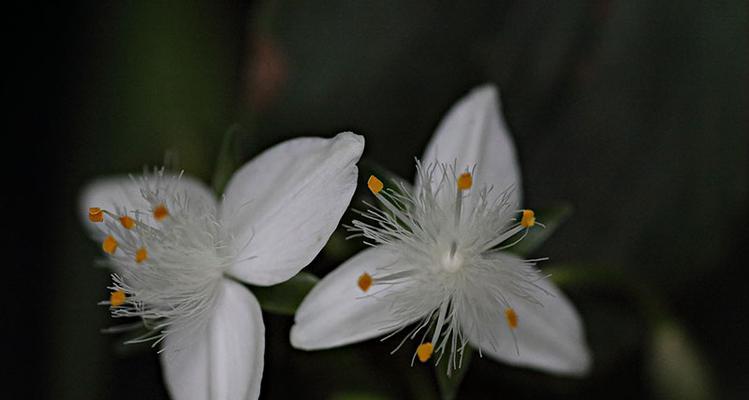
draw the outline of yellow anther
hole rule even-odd
[[[464,172],[458,177],[457,181],[457,185],[459,190],[467,190],[471,188],[472,186],[472,176],[469,172]]]
[[[371,175],[367,183],[368,187],[372,192],[376,194],[380,192],[383,188],[384,186],[383,182],[373,175]]]
[[[122,290],[120,289],[110,293],[110,305],[114,307],[117,307],[125,303],[126,297],[126,293]]]
[[[363,292],[367,292],[370,287],[371,287],[373,280],[371,276],[367,273],[365,272],[359,276],[357,283],[359,287]]]
[[[430,359],[433,352],[433,344],[429,342],[426,342],[419,345],[416,352],[418,357],[419,361],[423,363]]]
[[[135,260],[138,264],[142,262],[148,258],[148,254],[146,249],[144,248],[146,247],[141,247],[136,251],[135,256]]]
[[[165,205],[163,203],[158,205],[158,206],[154,208],[153,213],[154,218],[158,221],[162,221],[163,220],[167,217],[169,216],[169,212]]]
[[[131,218],[128,216],[120,216],[120,221],[123,227],[127,229],[132,229],[135,225],[135,221]]]
[[[529,209],[524,209],[526,210],[522,210],[522,216],[520,224],[524,227],[527,228],[532,227],[536,222],[535,215],[533,211]]]
[[[88,217],[91,222],[102,222],[104,218],[103,212],[101,208],[95,207],[90,207],[89,210]]]
[[[102,244],[102,247],[103,251],[111,255],[115,252],[118,246],[118,242],[116,240],[113,236],[109,235],[105,239]]]
[[[507,321],[510,328],[514,329],[517,327],[518,323],[518,319],[517,315],[513,309],[508,307],[505,311],[505,316]]]

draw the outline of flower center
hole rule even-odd
[[[441,266],[443,270],[452,273],[456,272],[462,268],[464,260],[463,256],[457,250],[457,243],[453,242],[451,246],[451,249],[443,254],[441,260]]]

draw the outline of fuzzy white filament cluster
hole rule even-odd
[[[184,331],[180,338],[193,339],[203,330],[213,310],[220,288],[221,279],[237,256],[237,247],[232,236],[217,218],[212,204],[207,204],[198,198],[191,199],[180,185],[182,174],[176,175],[166,174],[164,168],[144,173],[140,178],[131,177],[145,203],[149,206],[146,210],[130,209],[125,205],[115,204],[116,215],[132,217],[134,224],[129,229],[117,219],[108,218],[105,222],[109,234],[116,238],[119,250],[107,259],[113,264],[113,291],[122,291],[126,297],[125,303],[111,308],[112,317],[141,317],[151,332],[132,341],[154,340],[154,345],[162,341],[166,335],[178,331]],[[160,221],[153,217],[154,211],[162,206],[168,214]],[[192,344],[171,341],[170,345],[179,348]],[[142,251],[146,258],[141,260],[137,256],[137,251]]]
[[[542,278],[534,267],[535,260],[527,261],[505,256],[501,251],[517,242],[506,244],[509,239],[530,228],[521,225],[518,211],[510,201],[511,187],[499,193],[490,186],[460,189],[459,176],[470,179],[470,172],[457,173],[455,165],[435,163],[425,166],[417,163],[417,185],[412,189],[402,182],[397,190],[387,188],[374,194],[384,208],[373,208],[361,213],[365,220],[355,220],[350,230],[363,236],[369,244],[388,246],[399,254],[399,262],[372,271],[373,291],[371,295],[388,304],[394,321],[384,330],[393,332],[388,338],[416,322],[396,350],[408,339],[419,338],[420,344],[428,343],[434,347],[438,364],[447,350],[449,356],[447,372],[460,367],[463,351],[469,337],[477,338],[486,347],[498,348],[500,344],[493,331],[502,330],[509,336],[515,336],[510,322],[503,327],[482,323],[496,313],[513,309],[515,298],[541,305],[537,297],[548,293],[535,283]]]

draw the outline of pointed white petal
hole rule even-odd
[[[321,250],[337,226],[357,186],[357,163],[365,146],[363,137],[347,132],[338,135],[331,139],[315,138],[301,138],[287,141],[271,148],[241,168],[229,181],[221,211],[221,218],[234,235],[239,247],[243,249],[230,273],[238,278],[257,285],[271,285],[287,280],[308,264]]]
[[[424,166],[436,162],[451,164],[456,161],[457,173],[475,167],[474,186],[492,185],[496,194],[511,188],[515,191],[511,199],[519,207],[521,199],[521,177],[512,139],[504,119],[501,115],[497,89],[491,85],[485,85],[474,89],[451,108],[441,122],[426,149],[422,159]]]
[[[293,347],[305,350],[325,349],[357,342],[384,335],[392,330],[393,317],[383,298],[393,286],[375,285],[371,286],[366,293],[358,287],[358,279],[364,272],[374,276],[378,268],[393,264],[399,260],[396,253],[384,246],[378,246],[360,252],[323,278],[304,299],[295,316],[295,323],[290,332],[291,343]]]
[[[480,345],[479,340],[474,334],[470,339],[472,345],[481,347],[483,354],[505,363],[538,369],[558,375],[581,376],[588,374],[591,364],[591,355],[586,343],[582,322],[573,305],[560,290],[547,279],[542,279],[536,283],[551,295],[540,294],[536,297],[542,306],[508,295],[510,301],[517,316],[517,327],[513,330],[517,341],[517,349],[513,340],[513,333],[502,309],[498,310],[494,317],[488,319],[484,322],[495,329],[490,330],[496,335],[492,340],[500,345],[496,348],[485,344],[489,341],[484,339],[484,345]]]
[[[78,213],[83,223],[95,240],[100,240],[105,234],[105,223],[91,223],[88,218],[88,211],[90,207],[97,207],[115,213],[122,209],[130,211],[135,210],[147,211],[152,207],[145,201],[140,192],[140,185],[127,176],[118,176],[95,180],[84,187],[79,199]],[[216,199],[211,190],[200,181],[187,175],[182,175],[175,189],[180,196],[184,195],[191,202],[199,202],[210,209],[216,209]],[[148,219],[151,224],[150,215],[146,214],[142,217]]]
[[[240,284],[229,280],[224,280],[221,295],[217,301],[215,313],[201,337],[193,338],[180,337],[180,332],[174,332],[166,337],[166,350],[161,353],[161,358],[166,385],[173,399],[180,400],[258,399],[264,362],[264,326],[259,305],[254,296]]]

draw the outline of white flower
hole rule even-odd
[[[369,187],[384,208],[362,212],[363,219],[354,221],[352,229],[373,246],[355,256],[325,277],[306,297],[296,313],[290,339],[294,347],[307,350],[331,348],[380,336],[401,334],[403,339],[394,351],[410,339],[418,341],[414,357],[425,363],[435,353],[437,363],[447,354],[448,372],[460,367],[464,347],[469,343],[491,357],[510,364],[531,367],[558,374],[583,375],[589,370],[590,359],[580,319],[572,305],[558,289],[535,269],[533,260],[523,260],[502,250],[514,244],[510,239],[537,225],[532,210],[520,210],[520,174],[510,136],[500,116],[496,88],[485,86],[476,89],[455,105],[442,122],[418,166],[414,189],[403,183],[396,191],[385,187],[377,177],[370,177]]]
[[[140,316],[153,333],[141,339],[161,343],[161,357],[167,387],[174,399],[254,399],[259,395],[264,353],[264,326],[258,301],[240,282],[262,285],[273,285],[291,278],[319,253],[336,227],[355,190],[357,179],[357,163],[364,146],[363,137],[350,133],[342,133],[331,139],[301,138],[282,143],[266,151],[237,171],[228,183],[225,194],[219,203],[207,187],[190,177],[165,173],[163,169],[144,174],[142,178],[114,178],[93,182],[82,194],[82,214],[114,266],[112,294],[109,302],[113,317]]]

